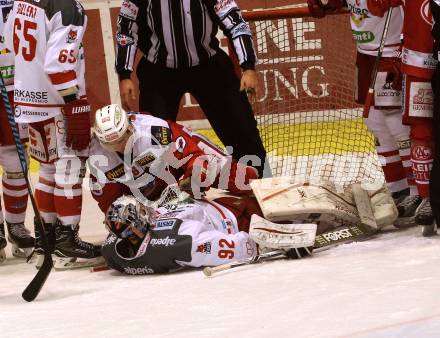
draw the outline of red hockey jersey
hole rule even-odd
[[[402,63],[402,72],[417,77],[427,79],[431,78],[437,62],[433,57],[433,39],[431,32],[433,23],[429,0],[413,0],[409,1],[405,1],[403,36]]]

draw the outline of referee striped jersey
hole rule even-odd
[[[149,62],[169,68],[185,68],[195,66],[206,61],[219,51],[219,42],[216,36],[219,26],[226,36],[232,41],[242,69],[251,69],[255,67],[256,58],[249,26],[242,18],[239,8],[234,0],[124,0],[118,17],[116,38],[117,44],[116,70],[121,79],[128,78],[133,70],[133,64],[137,48],[141,51]]]

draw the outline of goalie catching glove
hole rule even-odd
[[[85,99],[77,99],[79,100],[74,100],[64,105],[63,110],[63,114],[65,118],[66,130],[66,145],[72,149],[78,151],[82,150],[88,147],[91,139],[91,135],[90,130],[91,126],[90,119],[90,114],[91,108],[89,102]]]

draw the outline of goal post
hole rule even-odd
[[[254,44],[258,60],[257,70],[260,82],[259,94],[253,107],[274,176],[294,176],[307,181],[316,180],[331,181],[341,186],[364,181],[373,182],[383,182],[383,174],[375,149],[374,138],[367,128],[362,118],[362,108],[354,103],[355,83],[355,60],[356,50],[351,32],[348,13],[340,13],[320,19],[311,18],[307,7],[294,7],[296,8],[271,9],[243,12],[243,16],[253,30]]]

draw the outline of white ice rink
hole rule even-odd
[[[0,269],[0,338],[82,337],[280,337],[311,338],[315,337],[410,338],[440,338],[440,238],[421,238],[420,228],[388,233],[367,242],[349,244],[316,254],[311,258],[298,261],[277,261],[231,270],[211,278],[206,277],[198,270],[166,275],[132,277],[109,271],[90,273],[87,269],[61,272],[52,271],[36,302],[26,303],[21,297],[22,291],[35,274],[36,268],[10,256]],[[88,194],[85,199],[81,232],[83,239],[98,240],[105,236],[101,214]]]

